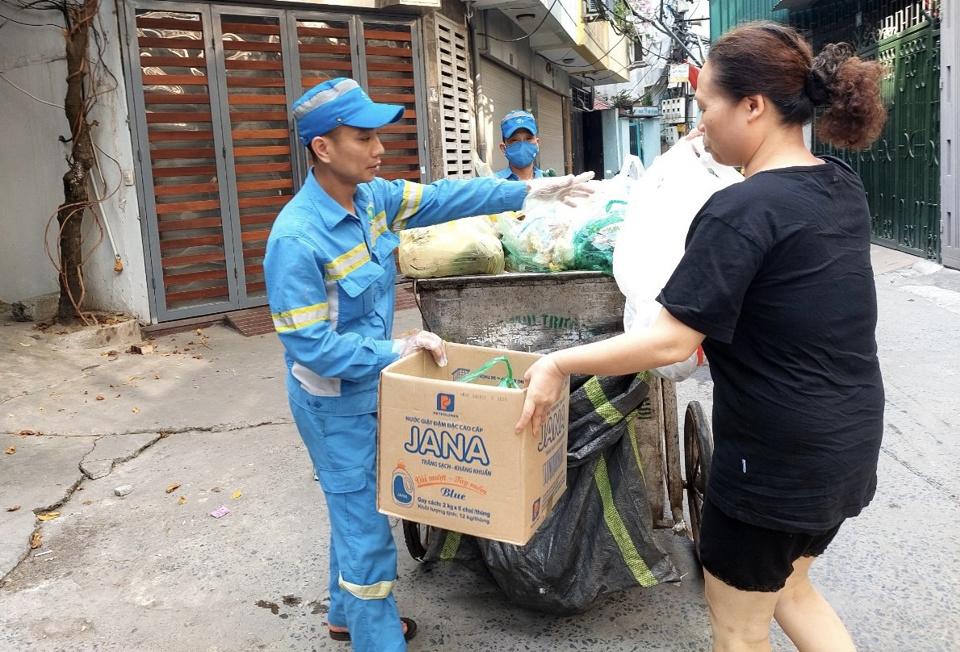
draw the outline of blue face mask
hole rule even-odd
[[[505,155],[509,163],[515,168],[522,169],[531,165],[539,152],[539,147],[535,143],[526,141],[518,141],[506,146]]]

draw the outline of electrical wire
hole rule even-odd
[[[8,22],[23,26],[34,27],[51,27],[59,30],[63,30],[63,25],[59,25],[51,23],[30,23],[18,20],[2,14],[0,14],[0,19],[2,19],[6,22],[0,24],[0,29]],[[14,8],[18,8],[15,5],[8,3],[3,3]]]
[[[28,96],[39,103],[63,110],[65,106],[44,100],[35,96],[28,91],[19,86],[10,80],[2,73],[0,73],[0,78],[15,89]]]
[[[552,64],[565,69],[570,69],[584,67],[573,64],[565,64],[551,59],[542,54],[538,55]],[[612,47],[602,54],[598,56],[598,60],[602,59],[611,53],[628,37],[625,33]],[[568,49],[568,54],[576,54],[572,49]]]
[[[503,43],[515,43],[532,37],[545,23],[551,14],[553,9],[560,0],[554,0],[549,7],[548,7],[544,16],[534,29],[522,36],[512,39],[504,39],[484,33],[477,33],[477,36],[481,36],[487,38]],[[563,8],[562,3],[560,8]]]

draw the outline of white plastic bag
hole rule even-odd
[[[579,200],[576,207],[569,206],[560,201],[550,200],[528,199],[523,206],[523,221],[498,224],[506,256],[506,267],[509,272],[557,272],[576,268],[574,237],[578,230],[590,221],[603,218],[607,215],[607,206],[613,201],[625,201],[629,199],[637,182],[644,172],[643,164],[637,156],[626,156],[623,167],[616,177],[601,181],[590,181],[587,185],[594,191],[589,197]]]
[[[625,295],[624,332],[643,330],[654,322],[662,308],[656,299],[684,254],[686,235],[695,216],[710,197],[717,191],[744,179],[735,169],[718,164],[703,149],[701,137],[693,140],[682,139],[653,162],[633,188],[626,220],[622,227],[614,250],[613,265],[614,276],[621,291]],[[678,381],[688,378],[702,362],[702,353],[698,351],[687,360],[651,371],[663,378]]]

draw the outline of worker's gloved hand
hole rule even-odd
[[[420,331],[405,338],[394,341],[393,350],[402,357],[412,354],[419,350],[425,350],[430,352],[439,367],[445,367],[448,363],[445,348],[445,342],[437,335],[427,331]]]
[[[526,181],[528,189],[527,201],[534,200],[545,201],[558,200],[572,207],[576,206],[576,200],[589,196],[594,190],[586,185],[595,175],[591,170],[576,176],[570,175],[559,177],[547,177]]]

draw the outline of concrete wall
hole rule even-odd
[[[660,154],[661,144],[661,124],[659,118],[640,119],[641,131],[641,135],[643,143],[643,157],[642,161],[645,168],[649,168],[652,164],[655,158]]]
[[[601,120],[603,139],[604,178],[611,178],[619,172],[624,158],[630,151],[629,120],[621,120],[616,109],[602,110]]]
[[[960,21],[960,8],[953,2],[942,3],[941,42],[941,155],[940,159],[941,181],[941,220],[942,238],[941,243],[942,261],[947,266],[960,269],[960,117]]]
[[[45,255],[43,243],[44,226],[63,200],[62,179],[67,149],[57,138],[70,132],[62,109],[40,103],[0,78],[0,143],[4,143],[0,157],[0,264],[0,299],[10,302],[58,290],[56,271]],[[107,235],[84,264],[87,294],[85,308],[131,313],[146,322],[150,315],[138,205],[134,186],[133,155],[127,123],[126,97],[120,60],[120,43],[115,6],[107,0],[101,7],[99,24],[104,36],[104,62],[117,79],[103,78],[103,83],[118,88],[101,96],[93,118],[100,123],[94,130],[94,142],[118,163],[99,153],[110,197],[102,204],[105,219],[112,232],[125,268],[121,274],[114,273],[114,255]],[[0,29],[0,75],[36,97],[61,106],[66,88],[63,37],[58,29],[26,27],[9,22]],[[4,13],[21,22],[60,22],[53,13],[17,13],[7,7]],[[85,243],[91,247],[100,236],[91,216],[86,217]],[[51,252],[55,252],[56,224],[51,231]]]

